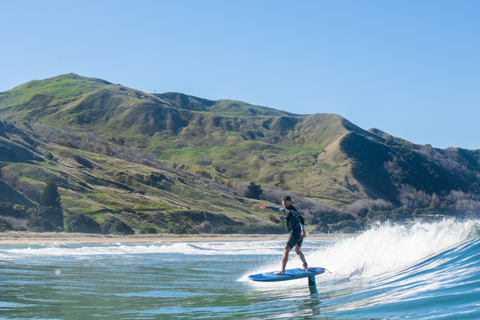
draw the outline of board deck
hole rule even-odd
[[[271,282],[278,281],[284,281],[297,279],[309,277],[308,278],[324,273],[326,271],[322,268],[318,267],[310,267],[307,271],[303,271],[299,268],[293,269],[289,269],[285,270],[285,274],[281,275],[276,275],[275,273],[276,271],[269,272],[257,274],[252,275],[248,276],[249,279],[255,281]]]

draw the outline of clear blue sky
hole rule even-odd
[[[147,92],[179,92],[209,99],[232,99],[302,114],[329,112],[338,114],[364,129],[377,128],[415,143],[444,148],[449,146],[480,150],[480,1],[407,1],[269,1],[263,0],[181,1],[91,1],[87,0],[49,1],[0,0],[0,91],[5,91],[25,82],[72,72],[84,76],[100,78]]]

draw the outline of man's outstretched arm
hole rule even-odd
[[[265,210],[266,208],[276,211],[280,212],[281,211],[279,207],[273,206],[268,206],[264,205],[260,207],[261,210]]]

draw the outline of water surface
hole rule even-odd
[[[247,280],[247,274],[278,270],[284,241],[129,244],[107,243],[99,245],[36,244],[0,247],[0,318],[8,319],[269,319],[480,319],[480,257],[479,222],[446,220],[438,223],[419,223],[410,228],[386,225],[368,231],[356,238],[332,240],[305,240],[303,249],[310,265],[324,267],[331,272],[318,276],[316,292],[307,286],[307,279],[273,283],[257,283]],[[292,253],[288,267],[299,267],[302,262]]]

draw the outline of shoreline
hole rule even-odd
[[[272,240],[287,241],[288,234],[213,234],[181,235],[168,234],[146,235],[132,235],[126,236],[74,233],[57,233],[51,232],[41,233],[10,231],[0,233],[0,246],[5,245],[51,244],[55,243],[78,244],[92,244],[115,243],[148,243],[163,242],[167,243],[184,242],[221,242],[244,241],[267,241]],[[320,234],[308,234],[305,240],[329,240],[353,237],[356,235]]]

